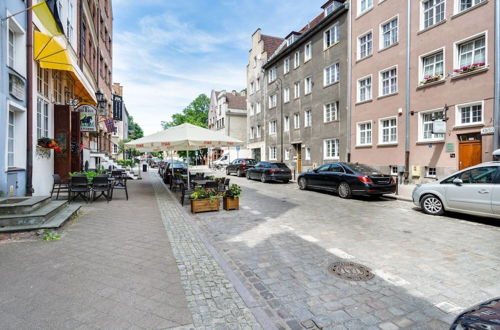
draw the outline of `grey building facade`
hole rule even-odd
[[[323,7],[324,11],[300,31],[290,33],[282,44],[263,67],[266,73],[265,90],[266,98],[261,101],[266,110],[265,126],[266,158],[271,161],[284,161],[297,174],[325,163],[335,161],[346,161],[348,150],[348,75],[348,8],[342,1],[328,1]]]

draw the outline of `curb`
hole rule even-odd
[[[414,201],[410,198],[404,196],[398,195],[384,195],[384,197],[396,200],[399,200],[408,202],[412,202]]]

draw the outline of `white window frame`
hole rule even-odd
[[[382,50],[390,47],[398,43],[400,35],[399,30],[399,25],[400,21],[399,18],[399,14],[395,16],[394,16],[383,22],[379,25],[379,50]],[[397,20],[397,24],[395,29],[396,31],[396,40],[392,42],[392,36],[394,28],[390,30],[391,42],[388,46],[384,45],[384,36],[383,27],[388,24],[390,24],[393,20]]]
[[[294,113],[293,117],[294,121],[294,129],[300,129],[300,113]]]
[[[472,9],[478,6],[482,3],[489,1],[487,0],[472,0],[472,4],[471,7],[463,9],[461,9],[461,1],[463,0],[455,0],[455,5],[454,14],[458,14]]]
[[[294,54],[294,69],[297,69],[300,65],[300,51],[296,51]]]
[[[304,49],[304,63],[312,59],[312,43],[310,40],[309,42],[305,44]]]
[[[50,137],[50,120],[49,122],[50,113],[49,102],[44,98],[37,96],[36,110],[37,116],[36,121],[37,139],[44,137]],[[40,109],[38,105],[39,105],[40,103]]]
[[[340,79],[340,65],[338,62],[329,66],[324,69],[324,87],[337,83]],[[334,79],[331,81],[329,79]],[[331,70],[332,71],[334,72],[332,74]],[[333,78],[332,77],[333,74]]]
[[[312,125],[312,110],[309,109],[304,112],[304,127],[311,127]]]
[[[312,76],[311,76],[304,78],[304,95],[308,95],[308,94],[312,93]]]
[[[356,123],[356,130],[357,134],[356,135],[356,146],[371,146],[373,143],[373,122],[374,121],[370,120],[369,121],[365,121]],[[365,134],[369,133],[369,142],[362,143],[361,134],[363,131],[361,130],[361,126],[366,124],[370,124],[370,128],[364,130]],[[365,139],[367,139],[368,135],[367,136],[366,134]]]
[[[372,100],[373,96],[373,78],[371,74],[370,75],[362,77],[357,80],[357,101],[358,103],[362,102],[366,102]],[[367,90],[369,92],[367,97],[361,100],[361,96],[362,86],[361,87],[362,82],[367,80],[370,79],[370,84],[364,86],[365,91],[365,95]]]
[[[8,109],[7,112],[7,141],[6,148],[7,164],[7,168],[11,167],[15,167],[16,161],[15,163],[16,147],[16,138],[15,140],[16,134],[16,112],[12,110]],[[12,128],[12,137],[11,134],[11,126]],[[12,143],[12,151],[10,149]],[[12,115],[12,123],[11,120],[11,113]]]
[[[277,105],[277,94],[273,94],[269,96],[269,109],[272,109],[276,107]]]
[[[7,20],[6,29],[6,33],[5,38],[6,44],[6,64],[17,72],[23,76],[26,76],[26,30],[17,21],[16,17],[11,17]],[[9,51],[9,31],[12,31],[14,39],[13,40],[13,62],[10,66],[9,59],[10,56]],[[9,16],[13,14],[6,10],[5,16]]]
[[[250,139],[254,139],[255,137],[255,127],[251,127],[250,130]]]
[[[332,47],[338,43],[340,38],[339,33],[340,35],[339,25],[340,24],[336,23],[335,24],[331,26],[323,32],[323,49],[326,50]]]
[[[283,90],[283,102],[286,103],[290,102],[290,89],[291,88],[287,87]]]
[[[437,168],[435,167],[430,167],[426,166],[425,169],[425,177],[428,178],[436,178],[437,176]],[[432,174],[430,170],[432,169],[434,173]]]
[[[255,91],[255,86],[253,81],[251,82],[250,83],[250,94],[253,94]]]
[[[300,98],[300,82],[295,82],[294,85],[294,99],[296,99]]]
[[[373,31],[372,29],[357,37],[357,60],[361,60],[370,56],[373,54]],[[361,41],[361,39],[368,36],[369,35],[371,35],[371,39],[370,41],[363,44]],[[367,50],[366,55],[362,57],[362,46],[366,44]],[[370,45],[370,47],[367,46]]]
[[[256,83],[256,91],[259,91],[260,89],[260,78],[257,78]]]
[[[378,122],[378,128],[379,126],[378,135],[378,144],[381,145],[394,145],[398,144],[398,120],[397,116],[392,116],[390,117],[380,118]],[[384,142],[383,139],[383,133],[384,129],[389,129],[389,140],[392,134],[391,130],[395,127],[396,132],[395,133],[395,141],[391,140]],[[383,128],[383,122],[393,120],[393,119],[396,121],[395,126],[391,126],[387,128]],[[373,128],[372,131],[373,133]]]
[[[324,121],[324,123],[332,122],[334,121],[338,121],[338,102],[332,102],[330,103],[324,104],[323,109],[324,117],[323,115]],[[326,115],[328,114],[328,110],[329,110],[330,116]]]
[[[383,70],[379,71],[379,97],[387,96],[392,95],[398,93],[398,86],[399,82],[398,75],[399,71],[397,65],[390,67]],[[393,90],[391,88],[388,93],[384,94],[383,91],[383,74],[392,70],[396,68],[396,74],[395,76],[396,80],[395,87],[395,91],[391,91]],[[392,80],[393,76],[388,79]]]
[[[442,53],[442,65],[443,71],[442,76],[440,80],[444,79],[445,75],[446,64],[446,60],[445,47],[441,47],[430,52],[423,54],[419,56],[419,83],[421,83],[424,79],[425,75],[424,74],[425,69],[424,60],[429,57],[432,56],[439,55],[437,54]],[[436,61],[435,63],[434,61],[434,71],[435,69]]]
[[[285,116],[284,119],[284,132],[289,132],[290,128],[290,118],[289,116]]]
[[[444,21],[446,21],[446,0],[441,0],[440,6],[442,3],[443,7],[443,17],[440,21],[436,21],[436,3],[432,8],[427,10],[432,10],[433,13],[432,18],[432,24],[425,26],[425,11],[424,7],[427,2],[432,1],[438,1],[436,0],[421,0],[420,3],[420,30],[425,30],[430,28]]]
[[[422,111],[421,110],[418,114],[418,142],[437,142],[444,141],[445,139],[445,134],[438,134],[443,136],[441,137],[435,135],[439,135],[437,134],[433,134],[431,129],[431,136],[430,138],[426,138],[424,137],[425,133],[425,129],[424,125],[431,122],[424,121],[424,115],[437,113],[439,112],[444,114],[444,112],[442,108],[436,108],[438,109],[434,109]]]
[[[269,160],[277,160],[277,147],[275,146],[271,146],[273,147],[269,147]]]
[[[285,149],[284,152],[284,159],[286,160],[290,160],[290,151],[289,149]]]
[[[456,120],[455,125],[457,127],[464,127],[477,126],[484,125],[484,111],[485,113],[484,104],[484,100],[479,101],[471,102],[461,104],[457,104],[455,107],[455,116]],[[471,112],[473,106],[477,106],[478,105],[482,106],[481,107],[481,121],[479,122],[473,122],[472,119],[472,114],[470,114],[471,121],[468,123],[462,123],[462,114],[461,109],[465,107],[471,107]]]
[[[488,31],[484,31],[479,33],[478,33],[456,42],[454,42],[454,64],[453,68],[455,69],[459,69],[460,67],[460,51],[459,53],[460,46],[464,44],[475,40],[480,38],[484,36],[485,42],[485,59],[484,64],[485,62],[484,68],[488,67]]]
[[[357,3],[357,15],[359,16],[363,14],[372,8],[373,8],[373,1],[375,0],[358,0]],[[363,10],[362,5],[363,2],[367,2],[369,4]]]
[[[277,78],[277,74],[276,70],[277,71],[276,67],[274,67],[270,69],[268,73],[268,83],[270,83],[274,82]]]
[[[286,74],[290,72],[290,57],[286,57],[288,58],[285,58],[284,63],[284,74]]]
[[[396,176],[399,175],[398,166],[391,165],[390,168],[390,173],[392,176]]]
[[[269,122],[269,135],[276,135],[277,133],[277,121],[275,120]]]
[[[261,104],[262,103],[258,102],[256,104],[256,111],[255,113],[257,114],[261,112]]]
[[[256,132],[256,138],[260,138],[261,136],[261,126],[259,125],[257,125]]]
[[[305,150],[305,160],[311,160],[311,149],[310,147],[306,147]]]
[[[340,151],[339,153],[339,148],[340,142],[339,144],[339,139],[335,138],[331,138],[329,139],[325,139],[323,140],[324,158],[326,160],[334,160],[339,159]],[[331,155],[328,154],[328,146],[329,142],[333,142],[335,147],[334,153]]]
[[[249,108],[250,115],[254,115],[255,113],[255,104],[251,103],[250,106],[250,110]]]

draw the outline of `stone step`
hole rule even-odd
[[[65,222],[69,220],[75,215],[81,207],[81,205],[75,204],[66,204],[63,208],[52,217],[46,221],[38,224],[33,224],[18,226],[10,226],[0,227],[0,233],[5,232],[9,232],[24,231],[42,229],[53,229],[61,227]]]
[[[37,209],[32,212],[24,214],[18,214],[0,215],[0,227],[11,226],[22,226],[29,225],[40,224],[46,221],[52,217],[65,206],[69,202],[65,201],[52,201]]]
[[[35,197],[24,197],[2,198],[0,200],[0,216],[4,215],[19,214],[25,214],[33,212],[50,202],[50,196],[37,196]]]

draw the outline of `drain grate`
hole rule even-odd
[[[338,277],[344,279],[354,281],[367,281],[373,278],[374,276],[370,269],[363,265],[351,262],[335,262],[328,267],[329,271]]]

